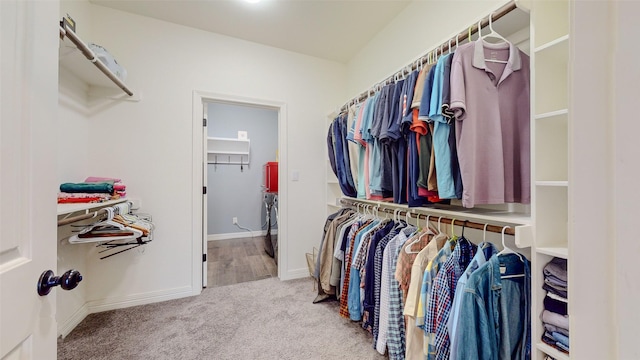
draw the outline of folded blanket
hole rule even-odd
[[[562,281],[567,282],[567,263],[566,259],[557,258],[557,257],[552,259],[549,263],[546,264],[543,270],[543,274],[546,276],[550,276],[550,275],[554,276]]]
[[[543,301],[544,307],[545,309],[555,313],[557,313],[564,316],[568,314],[567,307],[567,303],[560,301],[559,301],[548,296],[546,296]]]
[[[85,179],[85,182],[104,182],[111,181],[115,183],[117,182],[121,182],[122,180],[117,178],[99,177],[94,177],[92,176]]]
[[[542,322],[558,327],[565,329],[569,329],[569,317],[565,316],[545,310],[544,310],[542,314]]]
[[[108,183],[64,183],[60,185],[60,192],[77,193],[113,193],[113,185]]]

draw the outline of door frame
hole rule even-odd
[[[205,103],[223,103],[264,108],[278,111],[278,253],[278,277],[281,278],[288,267],[287,255],[288,245],[287,219],[288,215],[288,185],[285,177],[287,173],[287,106],[285,102],[209,92],[205,91],[193,90],[193,120],[192,185],[193,191],[192,198],[193,270],[192,283],[194,291],[206,286],[207,262],[202,260],[207,251],[207,222],[205,218],[206,197],[203,193],[206,163],[205,150],[206,127],[202,125]]]

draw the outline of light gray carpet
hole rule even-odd
[[[58,339],[58,359],[109,359],[213,359],[217,360],[236,359],[385,359],[372,348],[370,335],[357,323],[341,318],[338,313],[338,303],[334,301],[312,304],[317,293],[310,278],[283,282],[276,278],[206,289],[198,296],[89,315],[76,329],[64,339]]]

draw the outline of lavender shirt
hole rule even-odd
[[[479,40],[459,47],[453,58],[450,83],[451,99],[450,107],[454,111],[456,122],[456,141],[463,186],[462,202],[464,207],[472,207],[477,204],[497,204],[515,202],[530,204],[530,76],[529,57],[511,43],[491,44]],[[497,60],[507,60],[506,64],[484,61],[491,58]]]

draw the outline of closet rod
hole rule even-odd
[[[362,92],[359,96],[355,97],[350,100],[340,108],[340,113],[346,110],[350,104],[363,101],[370,96],[371,91],[375,90],[376,86],[385,85],[393,83],[398,76],[402,76],[404,72],[408,69],[411,71],[418,69],[418,64],[422,65],[426,61],[429,54],[437,50],[443,53],[449,50],[451,43],[452,47],[456,42],[456,37],[459,43],[469,38],[470,34],[472,35],[478,33],[478,22],[468,28],[468,30],[461,32],[447,41],[429,51],[419,58],[415,60],[411,64],[404,67],[382,81],[377,83],[366,91]],[[480,28],[488,26],[490,16],[493,23],[517,8],[516,0],[512,0],[482,19],[480,23]]]
[[[73,42],[87,59],[91,62],[106,76],[113,82],[123,91],[129,96],[133,96],[133,92],[105,65],[96,57],[94,52],[67,26],[66,26],[60,30],[60,37],[65,36],[69,38],[71,42]]]
[[[484,230],[486,224],[465,220],[454,219],[446,217],[442,217],[435,215],[431,215],[429,220],[438,220],[442,223],[447,224],[451,224],[453,220],[455,225],[481,230]],[[386,213],[392,214],[394,213],[394,209],[387,207],[383,204],[375,204],[377,205],[363,203],[355,201],[350,201],[345,199],[341,199],[340,202],[345,205],[355,207],[358,205],[364,205],[377,211],[382,211]],[[408,212],[408,216],[426,220],[427,219],[427,215],[416,212],[425,210],[400,210],[398,214],[405,216]],[[486,232],[502,233],[503,226],[493,225],[486,225]],[[503,233],[510,235],[515,235],[515,226],[510,226]],[[465,216],[462,213],[461,216]]]

